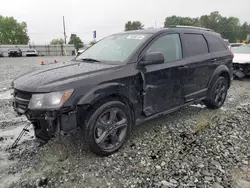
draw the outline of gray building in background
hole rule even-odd
[[[64,56],[62,55],[71,56],[76,54],[76,52],[74,46],[74,45],[69,44],[67,45],[0,45],[0,52],[2,52],[4,56],[8,56],[8,49],[14,48],[17,47],[21,49],[23,56],[27,55],[26,54],[26,51],[30,49],[34,49],[37,50],[39,56]]]

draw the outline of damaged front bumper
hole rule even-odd
[[[234,76],[235,76],[240,79],[244,78],[246,76],[250,76],[250,63],[233,63],[233,67],[234,71],[233,69]]]
[[[14,109],[17,113],[19,115],[25,115],[30,122],[31,122],[34,127],[35,135],[38,140],[42,142],[46,142],[53,137],[59,134],[66,134],[70,132],[74,131],[78,129],[76,117],[77,108],[76,106],[66,107],[60,109],[52,110],[54,109],[46,110],[32,110],[28,108],[29,102],[31,98],[32,94],[30,93],[17,90],[14,90],[13,96],[12,103]]]

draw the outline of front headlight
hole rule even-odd
[[[74,90],[73,89],[69,89],[71,90],[55,92],[42,94],[33,94],[31,99],[29,103],[29,109],[45,109],[58,108],[62,106],[69,98],[72,94]]]

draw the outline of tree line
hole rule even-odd
[[[15,19],[12,17],[4,17],[0,15],[0,44],[28,44],[29,40],[29,37],[27,33],[27,26],[26,22],[20,22],[20,23]]]
[[[247,34],[250,34],[250,23],[244,22],[242,25],[237,17],[225,17],[221,15],[218,11],[214,11],[207,15],[203,15],[199,17],[194,18],[188,17],[182,17],[174,15],[169,17],[165,17],[164,27],[168,27],[174,25],[182,25],[191,26],[204,27],[212,29],[216,32],[220,33],[223,38],[227,39],[231,42],[236,42],[236,40],[245,40]],[[4,17],[0,15],[0,44],[29,44],[29,37],[27,31],[27,26],[26,22],[19,22],[12,17]],[[139,21],[129,21],[125,23],[124,30],[127,31],[133,30],[144,29],[144,25]],[[73,44],[77,50],[85,45],[80,38],[75,34],[71,34],[68,44]],[[50,44],[58,44],[63,45],[65,41],[61,38],[57,39],[53,39]],[[91,45],[95,43],[95,41],[91,41],[90,44]]]
[[[4,17],[0,15],[0,45],[3,44],[7,44],[18,45],[22,44],[26,45],[28,44],[30,39],[28,35],[27,25],[26,22],[19,22],[15,19],[12,17]],[[82,48],[84,45],[81,39],[75,34],[71,34],[68,44],[73,44],[76,49]],[[57,39],[53,39],[50,43],[51,44],[62,45],[64,44],[64,40],[61,38]],[[95,42],[96,41],[91,41],[90,44],[94,44]]]
[[[68,44],[73,44],[75,48],[77,51],[81,48],[84,47],[84,44],[80,38],[81,37],[79,37],[75,34],[71,34]],[[63,45],[65,43],[63,39],[61,38],[57,39],[53,39],[50,43],[50,44],[57,45]],[[89,42],[89,45],[92,45],[96,43],[96,41],[92,40],[94,41]]]
[[[203,27],[207,28],[212,29],[216,32],[220,33],[223,38],[227,39],[231,42],[236,42],[236,40],[245,40],[247,34],[250,34],[250,23],[244,22],[242,25],[237,17],[225,17],[221,15],[218,11],[213,11],[215,12],[212,12],[208,15],[203,15],[200,17],[193,18],[189,17],[182,17],[174,15],[169,17],[165,17],[164,27],[167,27],[175,25],[183,25],[190,26]],[[125,24],[125,31],[142,29],[144,28],[143,24],[139,21],[135,21],[133,22],[130,21]]]

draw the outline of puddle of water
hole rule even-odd
[[[7,187],[12,183],[19,180],[21,176],[21,174],[12,174],[4,173],[9,167],[18,162],[15,160],[8,160],[9,154],[6,150],[8,148],[13,144],[15,140],[19,135],[22,130],[26,124],[24,122],[22,125],[13,127],[8,127],[4,129],[0,129],[0,138],[4,140],[1,140],[0,143],[0,181],[2,186]],[[22,144],[23,141],[28,140],[32,140],[32,136],[34,136],[34,134],[33,127],[30,127],[29,132],[25,133],[19,142],[18,143],[18,144]]]
[[[13,143],[20,133],[26,124],[24,123],[25,124],[21,126],[21,125],[14,128],[12,128],[0,129],[0,137],[4,138],[3,139],[0,143],[1,147],[8,147]],[[34,135],[33,127],[31,125],[29,128],[29,132],[26,132],[23,136],[19,142],[19,144],[23,142],[25,140],[31,140]],[[0,156],[1,158],[1,154]]]

